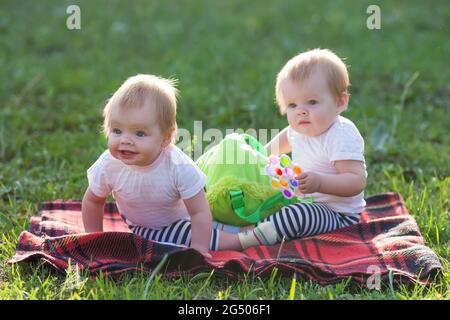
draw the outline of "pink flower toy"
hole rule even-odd
[[[306,203],[310,203],[314,201],[313,198],[305,198],[304,194],[299,190],[298,185],[298,181],[294,178],[302,172],[302,170],[299,165],[293,162],[289,156],[285,154],[278,157],[274,155],[270,155],[268,159],[268,163],[265,168],[265,172],[270,178],[270,183],[273,188],[278,190],[282,193],[285,198],[290,199],[295,197],[301,202]]]

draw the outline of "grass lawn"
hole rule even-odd
[[[450,53],[450,6],[447,0],[429,2],[419,1],[180,1],[23,1],[3,0],[0,4],[0,69],[2,74],[0,116],[0,299],[290,299],[291,279],[274,274],[268,279],[246,279],[242,282],[226,282],[209,273],[167,281],[159,273],[150,280],[146,274],[129,273],[116,278],[100,276],[94,280],[77,270],[68,270],[67,276],[60,276],[41,264],[12,266],[5,263],[13,255],[19,232],[28,228],[29,218],[35,214],[39,203],[54,199],[81,199],[88,182],[84,173],[106,146],[101,133],[101,110],[106,100],[126,78],[137,73],[150,73],[178,78],[180,92],[178,122],[180,128],[193,130],[194,121],[203,120],[203,129],[283,129],[288,122],[278,114],[274,99],[275,76],[287,59],[304,50],[319,47],[332,49],[350,65],[351,97],[349,108],[344,115],[354,121],[365,139],[368,180],[366,195],[390,191],[400,192],[419,226],[427,244],[437,253],[446,269],[442,278],[428,286],[383,284],[382,290],[370,290],[347,281],[324,287],[298,278],[294,299],[450,299],[450,288],[449,145],[450,78],[448,64]],[[72,3],[81,7],[81,30],[68,30],[66,9]],[[372,3],[381,8],[381,30],[368,30],[366,9]]]

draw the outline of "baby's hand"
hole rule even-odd
[[[212,258],[212,256],[209,252],[205,251],[206,252],[200,252],[205,258],[210,259]]]
[[[318,174],[311,172],[304,172],[294,178],[298,180],[299,184],[298,189],[304,194],[308,194],[316,192],[320,192],[319,191],[321,184],[321,176]]]
[[[200,253],[206,258],[212,258],[211,254],[209,254],[208,250],[203,248],[201,248],[197,247],[193,245],[190,247],[196,250]]]
[[[210,255],[209,252],[205,251],[201,252],[200,250],[200,253],[206,258],[211,259],[212,257],[211,253]]]

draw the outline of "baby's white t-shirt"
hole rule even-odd
[[[366,170],[364,154],[364,141],[358,130],[352,121],[340,115],[327,131],[318,136],[311,137],[298,133],[289,126],[287,131],[288,141],[292,148],[292,160],[298,164],[304,172],[313,172],[324,175],[334,175],[338,173],[333,163],[338,160],[357,160],[363,162]],[[337,212],[352,215],[361,213],[365,205],[364,192],[351,197],[343,197],[315,192],[307,196],[313,196],[316,202],[326,204],[328,207]],[[365,173],[367,178],[367,170]]]
[[[182,199],[190,199],[203,189],[207,177],[202,173],[191,159],[177,147],[171,144],[163,150],[155,161],[148,166],[141,166],[127,165],[115,158],[106,150],[87,171],[89,186],[93,193],[100,197],[105,197],[111,192],[120,212],[130,226],[136,225],[154,229],[160,229],[173,223],[180,219],[191,219]]]

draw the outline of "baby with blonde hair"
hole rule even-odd
[[[120,213],[132,232],[147,239],[189,246],[197,250],[206,257],[210,257],[208,250],[240,250],[258,244],[272,244],[276,242],[276,233],[273,223],[269,222],[244,233],[230,234],[212,228],[212,216],[204,192],[205,176],[188,156],[173,144],[176,131],[177,90],[174,81],[151,75],[139,74],[126,80],[113,95],[104,108],[103,113],[104,120],[103,129],[108,141],[108,148],[87,171],[89,185],[83,198],[82,205],[83,222],[86,232],[103,232],[103,209],[108,195],[112,193]]]
[[[292,159],[304,170],[297,177],[300,192],[314,198],[315,202],[311,204],[297,203],[284,207],[278,212],[263,221],[274,221],[278,235],[278,241],[283,238],[290,239],[328,232],[357,223],[365,205],[364,194],[367,175],[364,154],[364,141],[354,123],[340,114],[347,109],[349,98],[348,88],[350,84],[347,68],[343,61],[331,51],[326,49],[315,49],[298,54],[287,62],[278,74],[275,88],[276,100],[281,114],[286,116],[289,125],[265,146],[268,153],[278,155],[292,152]]]

